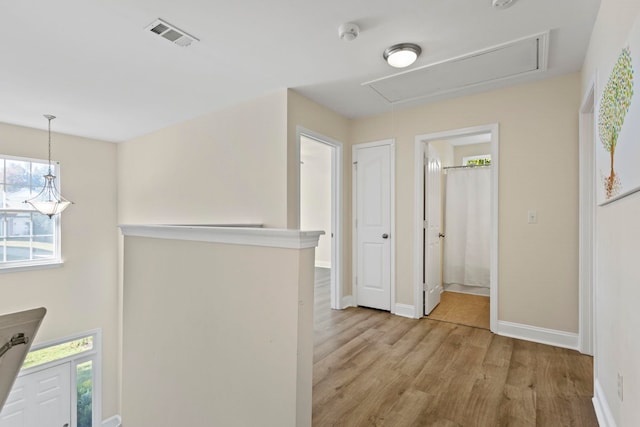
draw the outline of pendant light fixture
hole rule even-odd
[[[45,183],[41,191],[34,197],[24,202],[29,204],[39,212],[52,218],[55,215],[60,213],[73,203],[63,197],[59,192],[56,186],[56,176],[52,174],[51,159],[51,121],[57,117],[50,115],[43,115],[48,121],[48,173],[44,175]]]
[[[391,46],[383,52],[383,57],[390,66],[397,68],[404,68],[414,63],[423,50],[418,45],[411,43],[402,43]]]

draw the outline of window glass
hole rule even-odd
[[[7,159],[5,164],[6,172],[6,184],[22,187],[29,187],[30,183],[30,161],[12,160]]]
[[[92,371],[93,367],[93,363],[91,360],[77,365],[76,378],[77,402],[77,427],[92,427],[92,411],[93,389],[93,376]]]
[[[0,268],[8,268],[16,266],[25,266],[58,262],[60,257],[59,250],[59,239],[60,229],[58,217],[50,218],[37,212],[32,206],[24,202],[38,194],[41,190],[45,182],[44,175],[48,173],[49,167],[48,161],[7,157],[0,156]],[[52,174],[57,175],[57,164],[52,164]]]
[[[463,157],[462,161],[462,165],[465,166],[491,165],[491,155],[489,154],[484,154],[486,155],[468,156]]]
[[[93,336],[89,336],[83,338],[44,348],[37,350],[30,351],[25,359],[22,369],[25,369],[51,362],[57,360],[89,351],[93,349]]]

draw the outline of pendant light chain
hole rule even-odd
[[[51,160],[51,121],[56,118],[55,116],[51,115],[44,115],[46,116],[44,117],[48,119],[48,163],[49,175],[52,175]]]
[[[52,118],[48,116],[48,158],[49,174],[51,174],[51,122]]]

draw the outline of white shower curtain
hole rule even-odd
[[[471,168],[448,169],[446,173],[445,202],[444,270],[443,277],[445,284],[460,284],[464,285],[490,288],[490,261],[489,257],[490,225],[490,167],[474,167]]]

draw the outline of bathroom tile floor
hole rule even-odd
[[[441,295],[441,302],[427,317],[428,319],[444,321],[467,326],[489,329],[490,325],[489,297],[453,292],[444,291]]]

